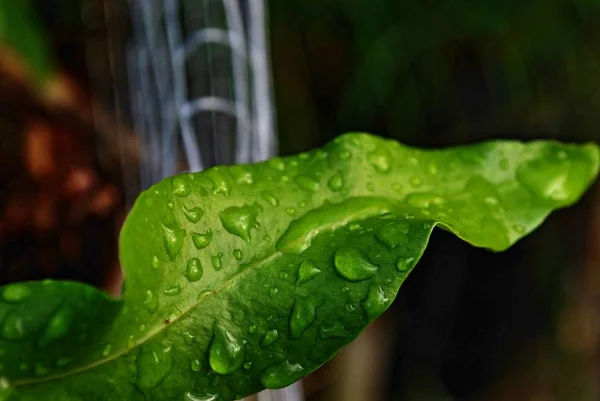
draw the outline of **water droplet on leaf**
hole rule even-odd
[[[19,340],[25,337],[27,333],[26,332],[24,321],[22,316],[13,311],[7,314],[4,318],[2,322],[2,337],[8,340]]]
[[[234,258],[238,261],[241,261],[242,257],[242,251],[239,249],[235,249],[233,250],[233,254]]]
[[[418,177],[412,177],[409,181],[410,185],[414,187],[420,187],[422,184],[422,180]]]
[[[320,329],[320,337],[324,339],[337,337],[339,338],[343,338],[347,336],[344,325],[339,322],[335,322],[330,326],[322,326]]]
[[[204,211],[199,207],[194,207],[189,209],[185,208],[182,210],[184,210],[184,214],[187,220],[191,223],[196,223],[203,217],[204,213]]]
[[[195,372],[199,372],[201,369],[201,363],[198,359],[194,359],[193,361],[192,359],[190,366],[191,364],[191,370]]]
[[[297,298],[294,303],[290,316],[290,332],[292,338],[299,338],[304,332],[307,329],[313,324],[316,319],[316,311],[317,305],[307,299],[299,299]]]
[[[200,260],[197,258],[191,258],[187,263],[186,270],[184,274],[187,280],[191,282],[195,282],[201,279],[203,275],[203,269]]]
[[[261,347],[265,348],[268,347],[277,341],[279,337],[279,333],[276,329],[272,329],[267,331],[261,339],[260,342]]]
[[[269,290],[269,296],[270,298],[274,298],[278,292],[279,291],[277,287],[271,287]]]
[[[369,261],[366,254],[362,251],[356,248],[350,247],[344,247],[336,250],[334,257],[334,265],[340,276],[350,281],[361,281],[372,277],[378,272],[378,267]]]
[[[177,295],[181,293],[181,288],[180,284],[175,284],[164,289],[164,294],[168,296],[173,296]]]
[[[319,190],[319,182],[310,177],[301,175],[301,176],[296,177],[296,182],[299,187],[304,190],[311,192],[315,192]]]
[[[50,371],[51,370],[39,362],[35,364],[35,374],[38,376],[42,376],[47,375]]]
[[[65,336],[69,331],[75,316],[73,309],[65,306],[59,308],[52,316],[45,329],[43,334],[38,343],[41,347],[45,347],[51,342]]]
[[[387,149],[381,148],[377,148],[369,153],[367,159],[369,163],[374,169],[380,173],[387,173],[390,171],[392,162],[390,155]]]
[[[158,269],[160,265],[160,262],[157,255],[154,255],[152,256],[151,265],[153,269]]]
[[[408,271],[409,270],[413,267],[415,262],[415,258],[413,257],[407,257],[409,258],[403,257],[399,257],[396,263],[396,266],[398,271],[403,273]]]
[[[222,258],[223,254],[221,253],[217,253],[219,254],[213,255],[211,257],[211,262],[213,267],[215,271],[219,271],[222,267]]]
[[[245,370],[250,370],[252,366],[252,362],[245,362],[243,366]]]
[[[172,347],[162,347],[155,343],[150,345],[142,346],[136,359],[137,375],[135,383],[140,389],[149,390],[155,388],[162,382],[173,367],[173,356]]]
[[[382,287],[375,285],[370,285],[367,297],[363,300],[362,304],[363,308],[369,319],[373,319],[383,313],[387,307],[390,299],[386,294]]]
[[[267,191],[262,191],[261,194],[262,198],[269,204],[272,206],[278,206],[279,202],[277,198],[269,192]]]
[[[153,313],[157,311],[159,306],[159,301],[158,296],[154,294],[151,290],[147,290],[145,294],[144,304],[150,313]]]
[[[375,233],[375,238],[384,245],[390,249],[394,249],[399,245],[407,242],[407,234],[409,231],[410,227],[407,223],[399,222],[392,222],[384,225],[377,229]]]
[[[230,332],[225,329],[218,329],[209,347],[209,362],[212,370],[219,374],[226,375],[234,372],[239,369],[243,362],[243,344],[234,337]]]
[[[166,251],[171,261],[174,261],[177,256],[182,248],[184,239],[186,234],[184,229],[167,227],[166,225],[163,225],[163,240]]]
[[[336,173],[330,178],[328,182],[328,186],[330,190],[335,192],[339,191],[343,188],[344,184],[343,175],[340,173]]]
[[[300,284],[307,282],[314,278],[316,276],[323,272],[315,266],[313,262],[309,261],[304,261],[300,266],[298,273],[297,283]]]
[[[212,238],[213,234],[211,230],[206,231],[208,232],[202,233],[195,233],[195,232],[191,234],[193,244],[198,250],[202,249],[208,246],[212,240]]]
[[[257,226],[257,207],[255,206],[245,205],[240,207],[233,206],[224,210],[219,214],[222,225],[229,233],[237,236],[248,242],[251,238],[251,229]]]
[[[260,379],[264,387],[270,389],[277,389],[285,387],[299,380],[303,375],[304,369],[300,364],[296,363],[293,364],[288,361],[279,364],[268,367],[262,374]]]
[[[19,303],[23,301],[31,295],[32,291],[27,285],[19,283],[11,284],[5,287],[2,294],[2,297],[5,302],[12,303]]]
[[[106,357],[111,354],[112,348],[112,344],[107,344],[103,350],[102,352],[102,356]]]
[[[180,175],[176,176],[171,179],[171,183],[172,189],[174,194],[181,197],[185,197],[189,195],[191,191],[188,185],[184,176]]]

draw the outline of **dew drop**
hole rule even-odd
[[[139,388],[148,390],[156,387],[162,382],[173,367],[173,354],[171,346],[166,347],[155,344],[142,346],[135,362],[137,370],[137,374],[135,382]]]
[[[279,337],[279,334],[277,329],[272,329],[267,331],[261,339],[260,342],[260,346],[264,348],[268,347],[277,341]]]
[[[419,208],[428,208],[432,206],[440,206],[444,204],[446,200],[442,197],[432,193],[417,193],[409,195],[406,199],[406,202],[410,205]]]
[[[58,359],[57,359],[55,363],[55,366],[59,368],[64,367],[68,365],[73,362],[73,358],[63,357]]]
[[[157,255],[154,255],[152,256],[151,265],[153,269],[158,269],[160,265],[160,262]]]
[[[286,211],[287,214],[291,216],[295,215],[296,214],[296,210],[293,208],[287,208]]]
[[[184,401],[217,401],[219,396],[210,394],[202,395],[197,395],[190,392],[186,392],[184,395]]]
[[[392,190],[398,193],[401,191],[401,185],[398,183],[393,183],[391,186]]]
[[[195,282],[201,279],[203,275],[203,269],[200,260],[197,258],[192,258],[188,260],[186,268],[184,275],[189,282]]]
[[[177,176],[176,176],[171,179],[171,183],[172,189],[174,194],[181,197],[185,197],[189,195],[191,191],[186,181],[186,180],[183,175],[179,175]]]
[[[274,195],[267,191],[262,191],[261,194],[261,196],[265,201],[266,202],[272,206],[277,206],[279,205],[279,201]]]
[[[233,250],[233,254],[234,258],[238,261],[241,261],[242,257],[242,251],[239,249],[235,249]]]
[[[269,290],[269,297],[271,298],[273,298],[277,295],[278,291],[279,291],[277,287],[271,287]]]
[[[414,267],[415,262],[415,258],[413,257],[399,257],[396,263],[396,266],[398,271],[404,273],[408,271],[413,267]]]
[[[313,262],[309,261],[304,261],[300,266],[298,273],[298,277],[297,282],[299,284],[305,283],[309,281],[323,272],[315,266]]]
[[[301,175],[295,178],[295,180],[297,185],[302,189],[311,192],[315,192],[319,190],[319,186],[320,186],[319,182],[308,176]]]
[[[370,165],[378,172],[382,174],[390,172],[392,161],[390,155],[387,149],[383,148],[377,148],[369,153],[367,159]]]
[[[223,254],[221,253],[217,253],[219,254],[213,255],[211,257],[211,262],[213,267],[215,271],[219,271],[222,267],[222,258]]]
[[[254,183],[254,178],[252,172],[243,166],[239,165],[229,166],[229,172],[232,177],[237,184],[246,184],[250,185]]]
[[[136,343],[135,337],[132,335],[130,335],[128,339],[128,343],[127,344],[128,348],[132,348],[135,347]]]
[[[298,338],[313,324],[316,319],[316,311],[317,305],[307,299],[301,300],[297,298],[293,305],[289,321],[291,338]]]
[[[273,169],[280,171],[284,171],[285,169],[285,165],[284,161],[280,158],[271,158],[267,163],[268,166]]]
[[[198,250],[202,249],[206,247],[210,244],[212,240],[213,234],[211,230],[209,230],[204,233],[197,233],[195,232],[191,234],[193,244]]]
[[[245,362],[243,366],[245,370],[250,370],[252,366],[252,362]]]
[[[523,234],[525,232],[525,228],[522,225],[516,224],[513,226],[514,231],[519,234]]]
[[[2,294],[2,297],[5,302],[16,304],[22,302],[30,296],[32,292],[30,288],[26,284],[17,283],[15,284],[11,284],[5,287]]]
[[[410,185],[414,187],[419,187],[422,185],[422,181],[420,178],[416,177],[412,177],[409,181]]]
[[[288,273],[285,271],[281,270],[280,272],[279,270],[278,277],[283,280],[284,280],[288,278]]]
[[[51,370],[39,362],[35,364],[35,374],[38,376],[43,376],[47,375],[50,371]]]
[[[391,222],[393,223],[388,223],[377,229],[375,233],[375,238],[380,242],[391,250],[402,244],[407,243],[407,234],[409,231],[410,226],[406,223],[400,222]]]
[[[65,336],[69,332],[75,316],[73,309],[69,307],[63,306],[58,309],[51,317],[45,329],[43,334],[38,343],[40,347],[44,347],[52,342]]]
[[[435,163],[430,163],[427,169],[428,173],[432,175],[436,175],[438,173],[438,169]]]
[[[423,229],[428,230],[431,228],[431,223],[424,223],[423,225]]]
[[[378,316],[382,314],[386,309],[390,299],[386,294],[382,287],[378,285],[370,285],[367,297],[362,301],[362,306],[369,319],[373,319]]]
[[[197,359],[193,359],[191,362],[191,370],[195,372],[199,372],[201,369],[201,362]]]
[[[248,329],[248,331],[252,334],[256,333],[257,329],[257,326],[255,324],[251,324]]]
[[[194,207],[189,209],[185,208],[183,209],[186,219],[191,223],[196,223],[203,217],[204,213],[204,211],[199,207]]]
[[[257,206],[244,205],[239,207],[236,206],[230,207],[224,210],[219,214],[221,222],[226,231],[241,238],[247,242],[251,239],[251,229],[257,226]]]
[[[166,296],[173,296],[177,295],[181,293],[181,288],[180,284],[175,284],[164,289],[164,291],[163,291]]]
[[[339,322],[335,322],[329,326],[322,326],[319,333],[320,337],[324,339],[337,337],[339,338],[343,338],[347,336],[344,325]]]
[[[334,265],[340,276],[350,281],[361,281],[372,277],[378,272],[378,267],[369,261],[366,254],[362,251],[356,248],[350,247],[344,247],[336,250],[334,257]]]
[[[225,329],[218,329],[209,347],[209,364],[214,372],[224,375],[232,373],[239,369],[243,362],[244,347],[242,343],[235,338],[230,332]]]
[[[288,361],[281,362],[282,363],[268,367],[261,375],[261,382],[265,388],[272,389],[277,389],[285,387],[299,380],[303,375],[304,369],[300,364],[296,363],[293,364]]]
[[[344,184],[343,175],[340,173],[335,173],[328,181],[328,186],[330,190],[335,192],[339,191],[343,188]]]
[[[112,344],[107,344],[103,350],[102,352],[102,356],[106,357],[111,354],[112,348]]]
[[[147,290],[145,294],[144,303],[145,306],[151,314],[157,311],[159,306],[159,301],[158,296],[154,294],[151,290]]]
[[[341,154],[339,155],[340,159],[345,160],[349,160],[351,157],[351,153],[349,151],[345,150],[339,153]]]
[[[2,337],[8,340],[18,340],[22,339],[27,335],[24,322],[23,317],[16,313],[17,312],[12,311],[7,314],[4,318],[2,322]]]
[[[487,196],[489,197],[485,197],[484,201],[486,204],[494,206],[499,204],[499,200],[496,197],[492,196]]]
[[[177,256],[181,250],[186,233],[184,229],[167,227],[166,225],[163,225],[163,240],[166,251],[171,261],[174,261]]]
[[[186,332],[183,334],[183,338],[184,344],[185,344],[189,346],[193,344],[195,337],[195,336],[188,332]]]

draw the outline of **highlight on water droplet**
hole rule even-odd
[[[219,213],[219,215],[222,225],[226,231],[241,238],[247,242],[251,239],[251,230],[257,226],[258,208],[256,205],[246,205],[242,206],[233,206],[226,209]]]
[[[183,212],[187,220],[191,223],[196,223],[203,217],[204,213],[204,212],[200,207],[186,208],[184,206]]]
[[[151,290],[147,290],[145,294],[144,302],[144,306],[147,308],[150,313],[155,313],[158,309],[159,305],[159,301],[158,296],[154,294]]]
[[[298,276],[297,283],[300,284],[305,283],[309,281],[318,275],[322,273],[322,271],[316,267],[314,263],[310,261],[306,260],[307,261],[302,262],[298,271]]]
[[[368,163],[378,172],[382,174],[384,173],[388,173],[391,169],[392,160],[388,150],[384,148],[377,148],[368,154],[367,159]]]
[[[313,324],[316,319],[316,311],[317,307],[316,303],[304,298],[296,298],[293,305],[289,321],[291,338],[295,339],[301,337],[304,332]]]
[[[137,374],[135,381],[137,387],[144,390],[150,390],[160,385],[172,369],[173,365],[173,347],[161,345],[156,343],[141,345],[139,353],[136,358],[135,363],[137,370]]]
[[[15,311],[11,311],[6,315],[2,321],[2,338],[9,340],[20,340],[26,337],[27,333],[24,320],[22,316]]]
[[[351,247],[342,247],[335,252],[334,259],[334,265],[336,270],[343,279],[356,282],[368,279],[374,276],[377,272],[379,267],[369,261],[367,256],[364,252],[357,248]]]
[[[218,328],[215,333],[215,335],[209,347],[209,363],[213,371],[222,375],[226,375],[234,372],[240,368],[243,362],[244,350],[244,346],[242,342],[235,338],[231,332],[223,328]]]
[[[243,366],[245,370],[250,370],[252,367],[252,362],[248,361],[249,362],[245,362]]]
[[[12,303],[16,304],[22,302],[30,296],[32,292],[28,285],[21,283],[16,283],[14,284],[10,284],[5,287],[2,293],[2,298],[5,302]]]
[[[270,298],[274,298],[277,294],[279,290],[277,287],[271,287],[269,290],[269,296]]]
[[[268,367],[261,375],[261,382],[265,388],[272,389],[277,389],[285,387],[297,381],[303,376],[304,368],[299,363],[291,363],[287,360],[279,364]]]
[[[51,343],[51,342],[66,336],[70,329],[75,316],[73,309],[67,306],[62,306],[55,311],[45,328],[44,332],[38,343],[40,347],[44,347]]]
[[[203,269],[200,260],[197,258],[192,258],[187,261],[186,270],[184,275],[189,282],[195,282],[201,279],[203,275]]]
[[[404,273],[408,271],[413,267],[414,267],[415,262],[415,258],[413,257],[400,257],[397,259],[396,266],[398,271],[402,273]]]
[[[320,337],[324,339],[333,338],[343,338],[347,336],[345,329],[345,325],[337,321],[330,325],[321,326],[319,333]]]
[[[238,261],[241,261],[243,254],[242,256],[242,251],[239,249],[235,249],[233,250],[233,254],[234,258]]]
[[[184,239],[186,234],[185,230],[180,228],[171,228],[163,224],[163,240],[166,251],[171,261],[174,261],[182,248]]]
[[[302,189],[310,192],[314,192],[318,191],[320,186],[319,182],[308,176],[302,175],[298,176],[297,176],[295,180],[297,185]]]
[[[331,191],[335,192],[339,191],[343,188],[344,184],[344,181],[343,176],[341,172],[339,172],[335,174],[328,180],[328,186]]]
[[[160,262],[157,255],[153,255],[151,261],[151,265],[153,269],[158,269],[160,265]]]
[[[513,229],[516,233],[521,234],[523,234],[525,232],[525,228],[521,225],[519,224],[515,224],[514,226],[513,224]]]
[[[391,250],[392,250],[398,246],[407,243],[408,239],[407,235],[409,231],[410,227],[408,223],[402,222],[391,222],[385,224],[377,229],[375,232],[375,238],[380,242]]]
[[[163,292],[165,295],[169,296],[173,296],[177,295],[181,293],[181,287],[179,283],[175,284],[165,288]]]
[[[222,258],[223,254],[221,253],[219,253],[215,255],[211,255],[211,261],[213,268],[215,271],[219,271],[222,267]]]
[[[108,343],[104,348],[102,352],[102,356],[107,357],[112,351],[112,344]]]
[[[279,334],[277,329],[269,329],[264,335],[261,339],[260,342],[260,346],[264,348],[268,347],[277,341],[279,337]]]
[[[363,308],[369,319],[373,319],[383,313],[387,307],[390,301],[390,299],[387,295],[382,287],[378,285],[374,284],[369,287],[367,296],[361,303]]]
[[[213,394],[197,395],[190,392],[186,392],[184,395],[184,401],[216,401],[218,400],[218,396]]]
[[[191,370],[195,372],[199,372],[201,369],[201,362],[197,359],[193,359],[190,364],[191,368]]]
[[[181,197],[185,197],[189,195],[191,191],[190,187],[189,187],[187,182],[185,176],[181,175],[177,175],[179,176],[175,176],[171,179],[171,183],[172,189],[174,194]]]
[[[268,191],[262,191],[261,193],[261,197],[269,204],[272,206],[278,206],[279,204],[279,200],[272,194]]]
[[[192,240],[193,243],[196,248],[196,249],[200,250],[207,247],[210,244],[212,240],[213,234],[211,230],[208,230],[204,233],[200,233],[194,232],[191,234]]]

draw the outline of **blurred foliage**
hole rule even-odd
[[[28,72],[32,74],[37,82],[41,83],[52,75],[56,66],[51,54],[45,35],[45,32],[39,20],[32,2],[29,0],[0,0],[0,45],[3,45],[16,53],[22,62],[26,64]]]

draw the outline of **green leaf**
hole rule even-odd
[[[284,387],[319,367],[353,339],[391,304],[400,286],[423,253],[434,226],[446,229],[473,245],[500,252],[537,227],[552,210],[573,204],[597,176],[599,155],[596,144],[570,145],[547,141],[530,142],[498,141],[441,150],[419,150],[366,134],[346,134],[316,151],[248,166],[216,167],[201,173],[179,175],[163,181],[141,194],[123,227],[120,240],[120,256],[127,285],[121,302],[83,285],[62,282],[20,283],[2,288],[1,363],[0,395],[9,400],[231,400],[267,388]]]

